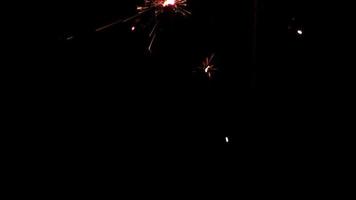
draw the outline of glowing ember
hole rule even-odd
[[[163,6],[164,6],[167,7],[165,6],[175,5],[176,1],[175,3],[175,0],[165,0],[163,4]]]
[[[225,138],[226,143],[229,143],[229,139],[230,138],[226,137]]]
[[[210,71],[213,67],[214,66],[210,66],[210,65],[206,67],[204,71],[206,72],[204,73],[209,73]]]
[[[215,56],[215,54],[213,54],[209,57],[206,57],[203,62],[201,67],[200,67],[205,73],[209,79],[212,79],[214,74],[217,70],[214,64],[212,64],[212,62]]]

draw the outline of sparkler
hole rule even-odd
[[[136,14],[125,19],[120,19],[109,24],[100,27],[95,30],[97,32],[101,32],[111,28],[117,25],[125,23],[130,23],[133,21],[134,25],[132,26],[131,31],[135,31],[140,27],[146,28],[151,27],[148,35],[149,41],[148,51],[151,52],[154,43],[157,36],[157,33],[159,29],[158,27],[160,23],[159,16],[166,12],[167,12],[167,8],[174,14],[179,14],[185,16],[190,16],[191,12],[187,8],[187,0],[145,0],[143,4],[137,6],[137,14]],[[144,22],[143,17],[146,16],[151,16],[149,22]]]

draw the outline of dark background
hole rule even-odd
[[[206,136],[208,143],[224,144],[225,133],[221,129],[229,129],[228,123],[234,126],[232,122],[227,122],[230,115],[223,112],[229,111],[245,121],[240,124],[247,127],[258,121],[256,104],[259,100],[255,93],[259,89],[291,91],[313,88],[319,80],[315,78],[316,66],[309,66],[310,61],[309,50],[306,46],[306,40],[308,33],[305,23],[309,6],[306,1],[287,1],[283,2],[251,1],[228,2],[214,1],[188,1],[189,7],[193,14],[190,18],[173,15],[162,16],[162,24],[151,54],[147,52],[148,41],[146,28],[137,27],[135,32],[130,31],[134,22],[119,24],[103,32],[95,33],[95,29],[118,19],[134,15],[137,2],[129,1],[107,1],[85,3],[61,2],[52,5],[48,18],[52,27],[48,52],[48,62],[39,69],[39,86],[59,98],[78,100],[79,107],[85,110],[86,104],[108,106],[108,110],[129,107],[140,113],[146,113],[140,122],[157,112],[164,110],[155,127],[165,124],[164,116],[178,117],[181,113],[183,120],[172,120],[172,127],[185,127],[189,124],[197,124],[197,136],[187,136],[201,139],[201,132],[206,132],[201,127],[205,120],[211,119],[216,130]],[[194,68],[200,65],[204,58],[212,54],[216,54],[214,62],[219,70],[214,80],[209,81],[204,77],[195,76],[192,72]],[[296,34],[297,29],[302,29],[305,33],[302,37]],[[126,112],[120,111],[121,116],[126,116]],[[112,113],[103,115],[110,118]],[[150,19],[149,15],[142,18]],[[72,36],[73,40],[66,40]],[[214,130],[209,127],[205,129]]]
[[[258,117],[260,110],[257,106],[258,98],[254,91],[261,89],[303,89],[314,85],[313,75],[315,71],[308,66],[306,39],[308,32],[301,37],[296,34],[297,29],[306,29],[304,22],[308,6],[306,1],[286,1],[281,3],[265,1],[240,1],[236,2],[214,1],[189,1],[189,8],[194,14],[188,18],[172,15],[162,16],[161,28],[151,55],[147,51],[148,42],[146,29],[138,27],[135,32],[131,32],[132,22],[120,24],[100,33],[94,31],[98,27],[135,14],[137,2],[129,0],[81,2],[64,1],[48,4],[46,19],[39,21],[45,25],[48,40],[44,49],[43,60],[40,65],[31,71],[35,84],[32,88],[41,95],[45,95],[46,103],[53,109],[45,113],[56,113],[57,120],[49,121],[48,126],[57,127],[59,132],[69,132],[60,141],[87,139],[92,142],[96,140],[102,141],[101,145],[115,146],[116,141],[131,144],[138,147],[144,144],[148,146],[162,145],[172,149],[177,145],[188,146],[193,149],[202,147],[209,149],[210,145],[224,148],[226,135],[235,138],[245,138],[247,145],[255,139],[249,134],[259,127],[268,127],[262,118]],[[192,75],[193,68],[199,66],[204,58],[213,53],[217,54],[214,61],[219,71],[213,81]],[[170,141],[169,145],[164,145],[166,138]],[[137,129],[144,126],[145,133]],[[91,136],[83,136],[89,131]],[[73,148],[78,145],[74,141]],[[140,132],[135,137],[134,132]],[[71,40],[66,39],[73,36]]]
[[[89,194],[87,188],[110,188],[116,186],[116,180],[123,182],[127,188],[145,187],[158,180],[165,186],[163,190],[181,193],[167,183],[185,181],[186,191],[195,190],[196,185],[215,189],[219,186],[225,186],[226,192],[239,193],[234,186],[226,183],[234,180],[241,190],[252,191],[258,179],[260,186],[269,185],[271,179],[283,185],[287,180],[306,179],[307,174],[314,173],[313,179],[322,180],[322,169],[315,163],[326,158],[321,149],[326,143],[321,142],[317,129],[308,128],[318,126],[314,120],[316,115],[310,114],[302,104],[310,101],[295,94],[269,102],[264,94],[256,94],[258,90],[272,91],[276,89],[284,91],[302,90],[320,85],[315,66],[308,65],[311,57],[305,42],[309,34],[306,22],[309,5],[307,1],[290,0],[281,2],[269,1],[215,1],[193,0],[189,2],[193,15],[187,19],[176,16],[165,16],[152,55],[146,52],[148,42],[145,30],[139,28],[134,32],[130,31],[132,24],[120,24],[102,33],[94,33],[96,28],[121,18],[135,15],[136,2],[131,0],[78,2],[64,0],[57,3],[48,3],[43,19],[39,21],[45,31],[46,42],[39,57],[44,58],[33,68],[26,68],[29,81],[24,85],[31,90],[26,98],[36,96],[36,104],[28,103],[31,111],[23,118],[32,120],[25,127],[36,132],[23,142],[36,141],[29,145],[37,151],[25,152],[30,155],[29,163],[38,161],[47,163],[38,168],[50,176],[40,179],[47,183],[55,180],[58,187],[49,189],[58,192],[72,190]],[[203,59],[212,53],[216,53],[215,62],[219,72],[213,81],[192,75],[192,69],[200,65]],[[305,33],[302,37],[296,34],[296,29],[303,29]],[[224,142],[227,135],[231,143]],[[296,113],[301,113],[304,117],[298,117]]]
[[[308,5],[302,1],[292,1],[273,3],[262,1],[243,1],[237,2],[199,1],[190,1],[193,16],[188,19],[172,18],[172,22],[167,22],[160,35],[153,56],[148,56],[146,50],[148,41],[143,29],[132,34],[130,30],[132,24],[128,23],[118,25],[103,33],[93,33],[96,28],[121,18],[135,14],[135,1],[105,1],[93,3],[76,3],[64,1],[53,6],[53,12],[49,16],[53,18],[51,24],[54,30],[52,36],[57,46],[54,53],[63,63],[60,67],[66,77],[78,71],[82,72],[81,68],[86,68],[85,73],[101,74],[106,81],[118,81],[117,74],[126,74],[119,80],[130,79],[138,84],[144,82],[149,84],[161,79],[174,82],[171,84],[182,84],[189,85],[196,81],[196,77],[192,77],[192,68],[200,64],[203,58],[212,52],[216,53],[216,62],[220,69],[218,84],[224,84],[223,88],[299,88],[313,85],[309,76],[312,72],[304,63],[307,59],[307,50],[305,46],[305,35],[299,38],[296,34],[296,29],[300,27],[304,29],[304,19],[307,14]],[[74,41],[66,41],[66,37],[75,36]],[[75,76],[74,81],[80,80],[81,76]],[[63,65],[70,69],[63,69]],[[72,69],[72,73],[67,72]]]

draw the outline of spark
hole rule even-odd
[[[229,137],[225,137],[226,144],[227,143],[229,143]]]
[[[109,24],[103,26],[98,28],[94,31],[99,32],[100,32],[104,30],[112,27],[122,22],[121,18],[120,20],[118,20]]]
[[[298,35],[303,35],[303,30],[299,29],[301,30],[297,30]]]
[[[73,40],[74,38],[74,36],[70,36],[65,39],[67,40]]]
[[[163,7],[172,7],[172,14],[179,14],[185,17],[192,15],[191,11],[189,11],[187,4],[187,0],[146,0],[142,3],[136,6],[136,13],[132,16],[128,16],[127,18],[119,19],[115,21],[95,29],[95,32],[102,32],[112,28],[115,26],[120,25],[127,23],[135,24],[135,26],[131,26],[131,30],[132,32],[136,31],[137,27],[145,27],[152,30],[142,30],[145,34],[146,32],[149,42],[148,50],[151,52],[152,47],[161,29],[157,27],[159,24],[159,17],[164,13],[168,11]],[[150,18],[150,20],[145,20],[146,16]],[[134,21],[134,23],[131,22]]]
[[[150,53],[154,42],[156,38],[156,34],[154,34],[151,40],[150,44],[148,48],[148,50]]]
[[[212,64],[212,62],[215,56],[215,54],[213,54],[209,57],[206,57],[203,62],[201,67],[200,68],[202,69],[209,79],[210,81],[213,77],[213,75],[215,71],[217,71],[217,69],[216,69],[214,64]]]
[[[156,22],[156,23],[152,29],[151,33],[150,31],[149,37],[153,37],[152,36],[156,31],[157,25],[158,27],[158,22]]]
[[[213,70],[214,65],[210,65],[206,67],[204,71],[206,72],[204,73],[209,73],[212,68]]]
[[[143,10],[134,15],[129,17],[125,19],[120,19],[108,24],[103,26],[96,29],[95,32],[101,32],[105,30],[113,27],[120,24],[125,23],[126,23],[132,20],[140,17],[144,14],[148,12],[154,8],[147,8]]]

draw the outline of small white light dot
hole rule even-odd
[[[299,35],[303,35],[303,31],[302,30],[298,30],[297,32]]]
[[[211,67],[212,66],[207,66],[205,69],[205,73],[208,73]]]
[[[70,36],[65,39],[67,40],[73,40],[74,38],[74,36]]]
[[[136,27],[134,26],[132,26],[131,31],[135,31]]]
[[[226,137],[225,138],[226,143],[229,143],[229,139],[230,138]]]

